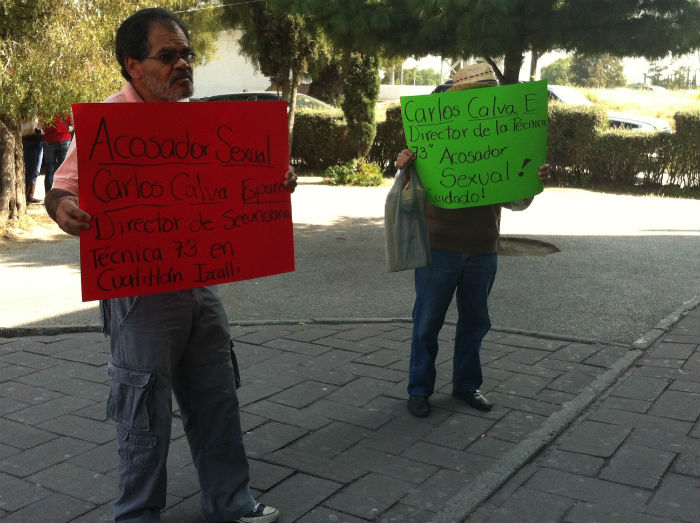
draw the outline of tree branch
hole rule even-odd
[[[484,57],[486,61],[492,68],[498,80],[499,84],[503,84],[504,82],[504,77],[502,73],[493,59],[487,56],[488,57]]]

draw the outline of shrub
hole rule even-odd
[[[375,55],[352,52],[344,56],[342,67],[344,97],[342,106],[347,122],[348,129],[347,134],[349,143],[354,150],[356,158],[362,158],[366,156],[371,147],[376,133],[375,112],[375,106],[379,90],[379,58]]]
[[[653,133],[641,131],[615,129],[602,131],[595,136],[592,153],[587,161],[592,183],[598,185],[618,187],[630,187],[638,183],[638,175],[643,175],[645,184],[650,184],[652,180],[660,180],[665,166],[658,161],[658,152],[661,141],[661,133]]]
[[[331,185],[377,186],[383,183],[382,171],[378,165],[368,162],[359,162],[354,159],[341,165],[331,166],[325,169],[323,183]]]
[[[397,104],[387,108],[385,121],[378,123],[375,139],[369,152],[367,159],[379,165],[382,170],[385,174],[393,174],[395,161],[400,151],[407,147],[401,117],[401,106]]]
[[[548,146],[547,158],[552,167],[553,177],[563,185],[570,186],[582,186],[587,184],[590,173],[589,162],[595,143],[596,134],[605,124],[606,118],[603,112],[587,106],[569,106],[555,102],[549,105]]]
[[[674,117],[676,131],[669,146],[670,150],[668,154],[670,158],[668,174],[670,183],[691,188],[700,188],[700,112],[677,112]]]
[[[671,185],[692,189],[700,186],[700,113],[676,113],[676,133],[648,132],[605,128],[606,116],[602,111],[588,107],[574,107],[553,103],[549,109],[548,160],[552,166],[553,178],[561,185],[573,187],[588,187],[592,186],[623,189],[628,189],[636,185],[643,185],[649,190]]]
[[[354,157],[354,151],[347,142],[347,129],[341,112],[331,113],[304,110],[297,113],[295,121],[291,157],[294,164],[313,170],[320,171],[330,166],[346,162]]]

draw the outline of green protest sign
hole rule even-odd
[[[442,208],[458,208],[508,202],[533,196],[544,189],[537,175],[539,166],[545,162],[547,143],[547,95],[546,80],[502,86],[463,90],[418,96],[401,97],[403,126],[408,146],[416,155],[415,166],[431,203]]]

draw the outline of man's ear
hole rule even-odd
[[[140,78],[141,74],[141,61],[138,60],[132,57],[127,56],[124,63],[127,71],[132,78]]]

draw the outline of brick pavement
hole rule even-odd
[[[482,388],[497,407],[487,414],[469,408],[450,397],[451,349],[454,327],[447,324],[441,334],[437,393],[432,397],[433,412],[428,419],[414,419],[405,408],[410,322],[273,324],[231,327],[245,384],[239,391],[245,440],[251,464],[252,486],[256,497],[281,509],[281,522],[395,522],[461,521],[484,523],[534,522],[698,522],[698,449],[700,402],[700,318],[697,307],[655,344],[651,344],[667,326],[632,346],[522,332],[491,331],[482,350],[486,381]],[[116,492],[114,428],[105,418],[107,341],[97,332],[0,338],[0,518],[3,522],[93,523],[111,520],[111,502]],[[170,454],[168,501],[162,520],[171,523],[199,522],[197,479],[176,411]]]
[[[618,382],[565,431],[533,462],[525,466],[494,496],[470,515],[466,523],[546,522],[565,523],[697,523],[700,519],[700,311],[695,308],[643,354]]]

